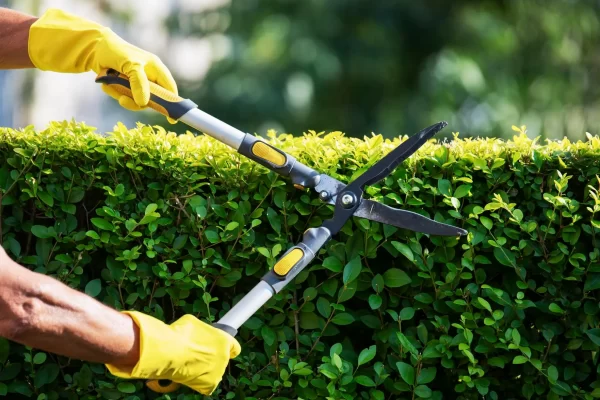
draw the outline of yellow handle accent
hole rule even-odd
[[[173,382],[168,380],[168,384],[162,384],[161,386],[161,381],[157,380],[150,380],[146,382],[146,386],[155,392],[160,393],[170,393],[176,391],[181,385],[178,383]]]
[[[275,165],[279,166],[283,166],[286,161],[286,156],[279,151],[270,146],[264,142],[258,141],[252,147],[252,153],[256,156],[260,158],[268,161]]]
[[[285,276],[304,256],[304,252],[299,248],[295,248],[283,257],[274,267],[274,271],[277,275],[281,276]]]

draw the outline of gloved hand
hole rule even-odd
[[[140,357],[138,362],[132,369],[110,364],[105,365],[113,375],[123,378],[152,379],[167,379],[187,386],[205,395],[210,395],[220,383],[230,359],[237,357],[241,351],[241,347],[237,340],[226,333],[203,322],[190,315],[185,315],[172,324],[168,325],[154,317],[135,311],[123,311],[131,316],[140,329]]]
[[[30,27],[28,49],[30,58],[35,67],[41,70],[68,73],[79,73],[93,71],[97,74],[103,69],[112,68],[128,76],[134,100],[126,96],[121,95],[107,85],[102,85],[103,91],[117,100],[121,106],[129,110],[137,111],[146,107],[150,99],[149,80],[178,95],[177,86],[170,72],[157,56],[134,46],[122,39],[108,28],[57,9],[49,9]],[[174,119],[166,118],[172,123],[177,123]]]

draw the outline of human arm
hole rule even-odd
[[[29,57],[28,48],[29,31],[31,26],[38,18],[20,12],[5,8],[0,8],[0,69],[13,69],[32,68],[34,66]]]
[[[203,394],[211,394],[220,382],[230,359],[235,357],[242,351],[239,343],[232,337],[190,315],[185,315],[169,325],[149,315],[134,311],[119,312],[78,291],[71,288],[48,276],[31,271],[15,263],[0,246],[0,336],[34,348],[85,361],[104,363],[112,374],[121,378],[162,379],[185,385]]]
[[[177,85],[169,70],[158,56],[137,47],[124,40],[107,27],[90,20],[53,8],[47,10],[38,18],[0,7],[0,69],[19,68],[36,68],[40,70],[64,73],[81,73],[93,71],[97,74],[106,69],[114,69],[126,75],[131,83],[132,98],[107,85],[101,85],[103,91],[118,101],[121,106],[132,111],[137,111],[147,107],[150,99],[150,81],[178,95]],[[173,119],[167,118],[170,123],[177,123]]]
[[[139,329],[131,317],[106,306],[94,299],[48,276],[34,272],[19,265],[3,253],[0,274],[0,335],[14,341],[31,347],[76,359],[99,363],[132,366],[139,360]]]

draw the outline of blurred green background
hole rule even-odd
[[[3,1],[13,7],[38,13],[46,7],[58,7],[110,25],[126,39],[159,55],[174,73],[182,96],[193,99],[204,111],[244,131],[264,135],[268,129],[299,135],[308,130],[323,131],[339,130],[359,138],[372,132],[389,137],[412,133],[441,120],[450,122],[445,135],[513,137],[512,125],[526,125],[531,137],[585,139],[585,132],[596,134],[600,125],[598,80],[600,60],[600,2],[596,0],[452,1],[282,0],[260,1],[256,0],[76,1]],[[171,126],[162,117],[151,112],[123,113],[117,105],[98,98],[100,112],[85,122],[106,127],[120,120],[161,124],[171,130],[182,131],[188,128],[182,124]],[[98,91],[91,82],[84,90]]]

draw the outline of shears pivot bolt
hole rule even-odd
[[[356,197],[351,193],[346,193],[342,195],[341,200],[342,205],[346,208],[350,208],[354,205],[356,201]]]

